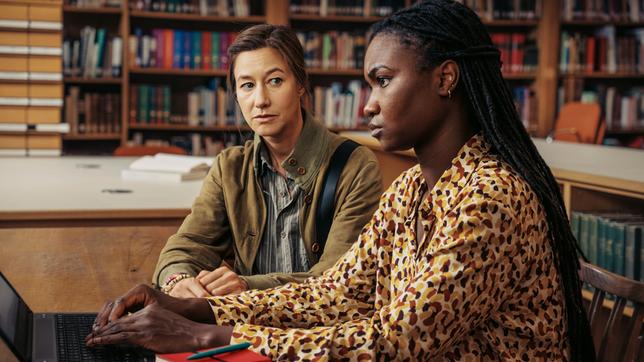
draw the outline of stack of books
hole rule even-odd
[[[68,38],[63,41],[63,72],[65,76],[85,77],[94,78],[117,78],[121,76],[122,68],[122,54],[123,48],[122,39],[118,36],[109,35],[106,28],[96,28],[89,26],[85,26],[80,32],[79,38]]]
[[[642,259],[644,255],[644,246],[642,238],[644,231],[644,215],[607,212],[573,212],[571,220],[573,233],[577,239],[581,249],[591,263],[612,272],[634,280],[644,281],[644,273],[642,267]]]
[[[209,157],[201,157],[177,155],[160,153],[153,156],[144,156],[131,163],[129,168],[121,171],[121,176],[122,180],[137,181],[166,182],[177,182],[197,180],[203,179],[212,165],[213,158]]]

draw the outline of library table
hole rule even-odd
[[[138,283],[149,283],[160,251],[169,236],[174,233],[188,212],[201,186],[201,181],[177,183],[163,183],[124,181],[120,179],[120,170],[126,168],[136,157],[59,157],[55,158],[0,158],[0,233],[0,269],[21,293],[30,307],[36,311],[97,311],[107,299],[116,297]]]

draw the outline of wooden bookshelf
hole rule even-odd
[[[303,14],[290,14],[290,20],[296,22],[302,22],[304,21],[309,22],[332,23],[362,23],[371,24],[383,19],[383,17],[375,16],[352,16],[344,15],[330,16],[326,16]]]
[[[521,20],[499,19],[495,20],[482,20],[483,24],[489,27],[512,27],[516,28],[523,27],[523,28],[530,27],[535,27],[539,25],[539,20]]]
[[[219,126],[204,126],[196,125],[174,124],[130,124],[129,127],[132,130],[143,130],[166,131],[195,132],[236,132],[240,131],[244,132],[251,131],[250,127],[246,126],[237,126],[233,125]]]
[[[363,77],[363,69],[334,69],[312,68],[307,68],[307,71],[310,76],[340,76],[359,77]]]
[[[64,5],[63,8],[63,12],[70,14],[103,14],[120,15],[122,12],[122,8],[110,7],[80,7],[76,6]]]
[[[112,21],[124,43],[124,55],[121,79],[101,79],[65,78],[64,83],[92,87],[103,85],[121,85],[121,143],[127,142],[133,131],[142,132],[163,130],[179,132],[187,131],[169,124],[166,128],[153,128],[158,126],[129,125],[129,91],[132,84],[162,84],[175,77],[180,77],[190,84],[197,85],[209,78],[218,77],[223,83],[228,72],[224,69],[176,69],[136,67],[129,61],[127,39],[134,29],[140,26],[144,29],[159,28],[218,31],[225,25],[227,29],[240,30],[251,24],[264,23],[292,26],[296,31],[301,29],[326,31],[332,29],[348,30],[352,27],[365,29],[371,24],[383,18],[379,16],[346,16],[341,15],[325,16],[306,14],[290,14],[290,0],[265,0],[263,8],[266,14],[241,17],[229,16],[204,16],[197,14],[158,12],[134,10],[130,6],[131,0],[124,0],[122,8],[75,8],[68,6],[63,7],[64,14],[75,15],[69,19],[77,26],[82,14],[99,14],[116,15],[103,18]],[[564,27],[597,27],[609,24],[624,27],[644,27],[644,22],[593,20],[579,20],[569,21],[562,19],[562,0],[542,0],[542,13],[538,19],[511,20],[507,19],[481,20],[493,32],[513,32],[526,33],[536,31],[539,51],[538,68],[534,72],[504,73],[504,78],[517,86],[532,85],[537,97],[537,120],[527,128],[533,136],[546,136],[552,129],[556,115],[557,90],[562,79],[570,77],[588,79],[594,82],[625,81],[632,79],[638,82],[644,78],[644,74],[634,73],[610,73],[606,72],[559,74],[560,30]],[[349,80],[363,78],[363,69],[334,69],[308,68],[308,72],[311,77],[312,86],[334,82],[345,83]],[[188,130],[192,132],[229,132],[225,129],[197,127]],[[625,136],[639,134],[640,128],[634,130],[606,133]],[[409,0],[405,3],[409,5],[414,2]]]
[[[91,141],[100,140],[102,141],[107,140],[120,141],[121,136],[120,133],[95,133],[91,134],[68,134],[63,136],[63,140],[68,141]]]
[[[0,131],[0,135],[21,135],[32,136],[36,135],[43,136],[50,136],[55,135],[53,136],[61,135],[61,133],[59,132],[37,131],[33,130],[21,131],[2,131],[4,130]]]
[[[576,72],[574,73],[565,73],[558,75],[561,77],[587,78],[604,79],[629,79],[633,78],[640,79],[644,79],[644,73],[624,73],[620,72],[616,73],[612,72]]]
[[[503,73],[503,77],[507,80],[532,80],[536,79],[537,75],[536,72],[510,72],[506,73]]]
[[[61,132],[35,131],[42,125],[57,125],[61,122],[59,101],[62,103],[62,91],[63,86],[61,68],[62,56],[54,51],[44,51],[33,48],[46,48],[57,51],[62,34],[62,0],[2,0],[2,19],[7,21],[9,27],[0,27],[2,42],[2,59],[0,63],[4,77],[13,79],[0,79],[0,89],[5,89],[4,95],[13,105],[9,107],[0,107],[0,118],[7,127],[16,130],[0,132],[0,150],[8,150],[15,155],[41,154],[56,155],[61,153]],[[51,101],[48,106],[38,105],[35,98],[46,98]],[[32,79],[39,76],[50,79]],[[20,54],[12,53],[16,49]],[[12,88],[18,91],[7,91]]]
[[[598,20],[565,20],[560,24],[563,26],[569,26],[592,27],[597,27],[601,26],[612,25],[620,27],[644,27],[644,22],[620,21]]]
[[[596,52],[599,53],[599,36],[592,33],[597,29],[607,26],[614,26],[615,44],[615,59],[618,66],[622,62],[631,62],[628,53],[619,48],[625,44],[620,41],[635,28],[644,27],[644,21],[593,19],[595,18],[568,20],[564,19],[565,14],[561,14],[559,22],[562,32],[556,35],[554,49],[561,49],[552,51],[550,56],[558,62],[564,47],[568,49],[567,45],[561,43],[562,39],[561,33],[566,30],[571,37],[581,34],[580,41],[587,42],[586,36],[594,36],[596,45]],[[571,81],[576,85],[567,89],[564,82],[563,88],[566,93],[566,98],[579,99],[582,95],[578,92],[595,91],[599,85],[614,88],[617,96],[630,96],[631,89],[644,86],[644,72],[608,72],[604,71],[582,72],[561,72],[557,66],[558,78]],[[626,145],[644,136],[644,128],[637,126],[638,120],[629,119],[628,123],[635,123],[636,128],[625,130],[607,130],[606,135],[616,139],[621,143]],[[552,93],[548,93],[549,101],[555,104],[559,101],[556,95],[558,88],[553,87]],[[600,97],[598,102],[602,109],[602,115],[606,114],[605,110],[606,106],[604,97]],[[616,123],[620,120],[602,120],[602,122]],[[580,61],[581,68],[587,66],[584,61]],[[637,52],[638,41],[634,41],[635,51]],[[556,0],[560,5],[564,0]],[[582,15],[584,9],[578,9]],[[575,54],[570,57],[576,60]],[[597,59],[594,64],[597,69]],[[603,93],[596,92],[599,96]],[[617,107],[622,107],[618,103]]]
[[[159,75],[182,76],[209,77],[224,77],[227,75],[227,71],[222,69],[208,70],[184,69],[173,69],[159,68],[132,68],[129,70],[130,74],[149,75]]]
[[[209,22],[216,23],[254,24],[264,23],[267,19],[263,16],[246,16],[242,17],[236,16],[205,16],[197,14],[179,13],[157,12],[133,10],[129,12],[130,18],[151,19],[155,19],[173,21]]]
[[[122,78],[95,78],[73,77],[66,77],[62,80],[67,84],[94,84],[98,85],[103,84],[107,84],[111,85],[112,84],[117,85],[122,83]]]

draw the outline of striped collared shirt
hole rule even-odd
[[[310,269],[305,245],[301,235],[299,220],[299,212],[304,202],[304,192],[288,174],[285,178],[277,172],[272,165],[265,145],[262,143],[259,148],[259,155],[256,169],[259,175],[267,211],[266,222],[261,242],[254,264],[254,271],[258,274],[264,274],[278,272],[285,273],[304,272]]]

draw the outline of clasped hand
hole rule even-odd
[[[212,271],[202,270],[197,277],[184,279],[178,282],[171,290],[169,294],[174,297],[183,298],[207,297],[212,296],[219,296],[231,294],[236,294],[248,290],[248,286],[245,281],[232,270],[228,265],[224,263],[218,268]]]
[[[228,344],[232,331],[232,327],[214,326],[214,316],[208,302],[204,299],[178,299],[164,294],[145,285],[139,285],[115,300],[107,303],[98,314],[93,326],[92,332],[86,337],[85,341],[88,346],[119,344],[131,344],[140,346],[159,353],[181,352],[213,347]]]

